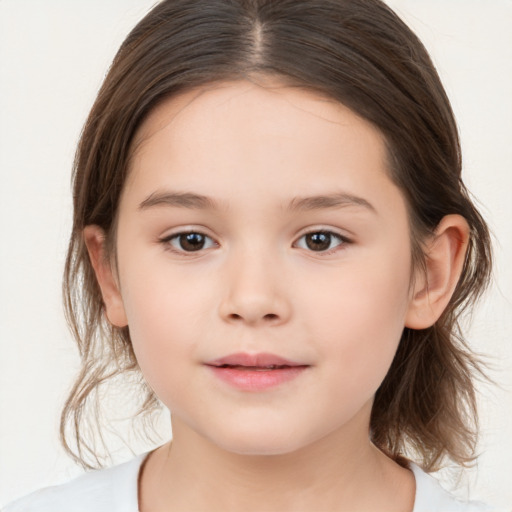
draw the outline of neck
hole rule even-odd
[[[291,453],[276,455],[241,455],[224,450],[198,434],[179,421],[173,420],[173,441],[153,452],[148,459],[141,476],[140,489],[141,512],[172,509],[179,510],[239,511],[254,512],[292,511],[387,510],[411,512],[414,499],[414,478],[411,472],[400,467],[374,447],[370,442],[366,431],[356,439],[342,431],[337,431],[309,445]]]

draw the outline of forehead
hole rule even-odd
[[[309,114],[313,117],[332,123],[340,123],[340,115],[349,110],[343,104],[333,99],[314,91],[301,87],[288,85],[276,78],[266,77],[255,82],[246,80],[218,82],[194,88],[173,96],[165,100],[149,114],[137,132],[134,145],[137,146],[156,132],[169,124],[180,121],[184,118],[200,117],[206,121],[205,111],[213,114],[220,111],[228,105],[246,110],[253,108],[255,114],[265,115],[264,110],[277,109],[281,112],[288,109],[288,115],[293,115],[292,109],[296,109],[295,114]]]
[[[153,110],[141,126],[135,139],[127,188],[139,188],[148,195],[163,187],[188,190],[226,200],[257,192],[281,194],[284,203],[290,196],[304,196],[332,192],[334,187],[355,195],[377,194],[390,185],[387,169],[387,152],[384,138],[380,131],[339,102],[303,88],[291,87],[275,80],[255,83],[244,80],[218,83],[190,90],[166,100]]]

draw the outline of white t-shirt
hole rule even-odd
[[[138,478],[141,466],[147,454],[141,454],[128,462],[111,468],[89,472],[65,484],[57,486],[44,488],[14,502],[7,506],[2,512],[138,512]],[[414,512],[498,512],[483,504],[474,502],[466,503],[458,501],[441,487],[435,479],[424,472],[416,465],[410,464],[416,480],[416,490]]]

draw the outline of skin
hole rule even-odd
[[[428,246],[427,275],[412,269],[409,224],[404,196],[388,177],[384,139],[378,130],[339,103],[269,79],[259,84],[247,81],[228,82],[190,91],[164,102],[148,116],[137,134],[130,171],[120,202],[115,261],[105,253],[104,235],[97,226],[87,226],[84,235],[103,295],[108,318],[115,326],[129,326],[136,357],[146,380],[172,414],[173,441],[150,454],[140,477],[139,501],[142,512],[171,510],[274,511],[412,511],[415,488],[413,475],[380,452],[369,442],[368,431],[373,397],[390,366],[404,327],[423,328],[433,324],[446,306],[460,274],[469,232],[463,218],[453,215],[444,218]],[[309,366],[297,379],[263,392],[240,391],[220,381],[203,363],[236,352],[269,352]],[[206,234],[204,249],[186,253],[176,235],[185,231]],[[177,192],[208,196],[216,205],[186,203],[162,199],[162,195]],[[289,208],[303,197],[344,194],[336,205],[317,200],[313,208]],[[305,234],[331,231],[328,250],[311,250]]]

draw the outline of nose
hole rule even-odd
[[[289,299],[289,294],[283,273],[279,271],[280,266],[268,254],[262,255],[255,251],[247,251],[236,258],[232,258],[227,267],[219,310],[220,315],[225,322],[237,324],[276,326],[287,322],[291,315],[291,305]]]

